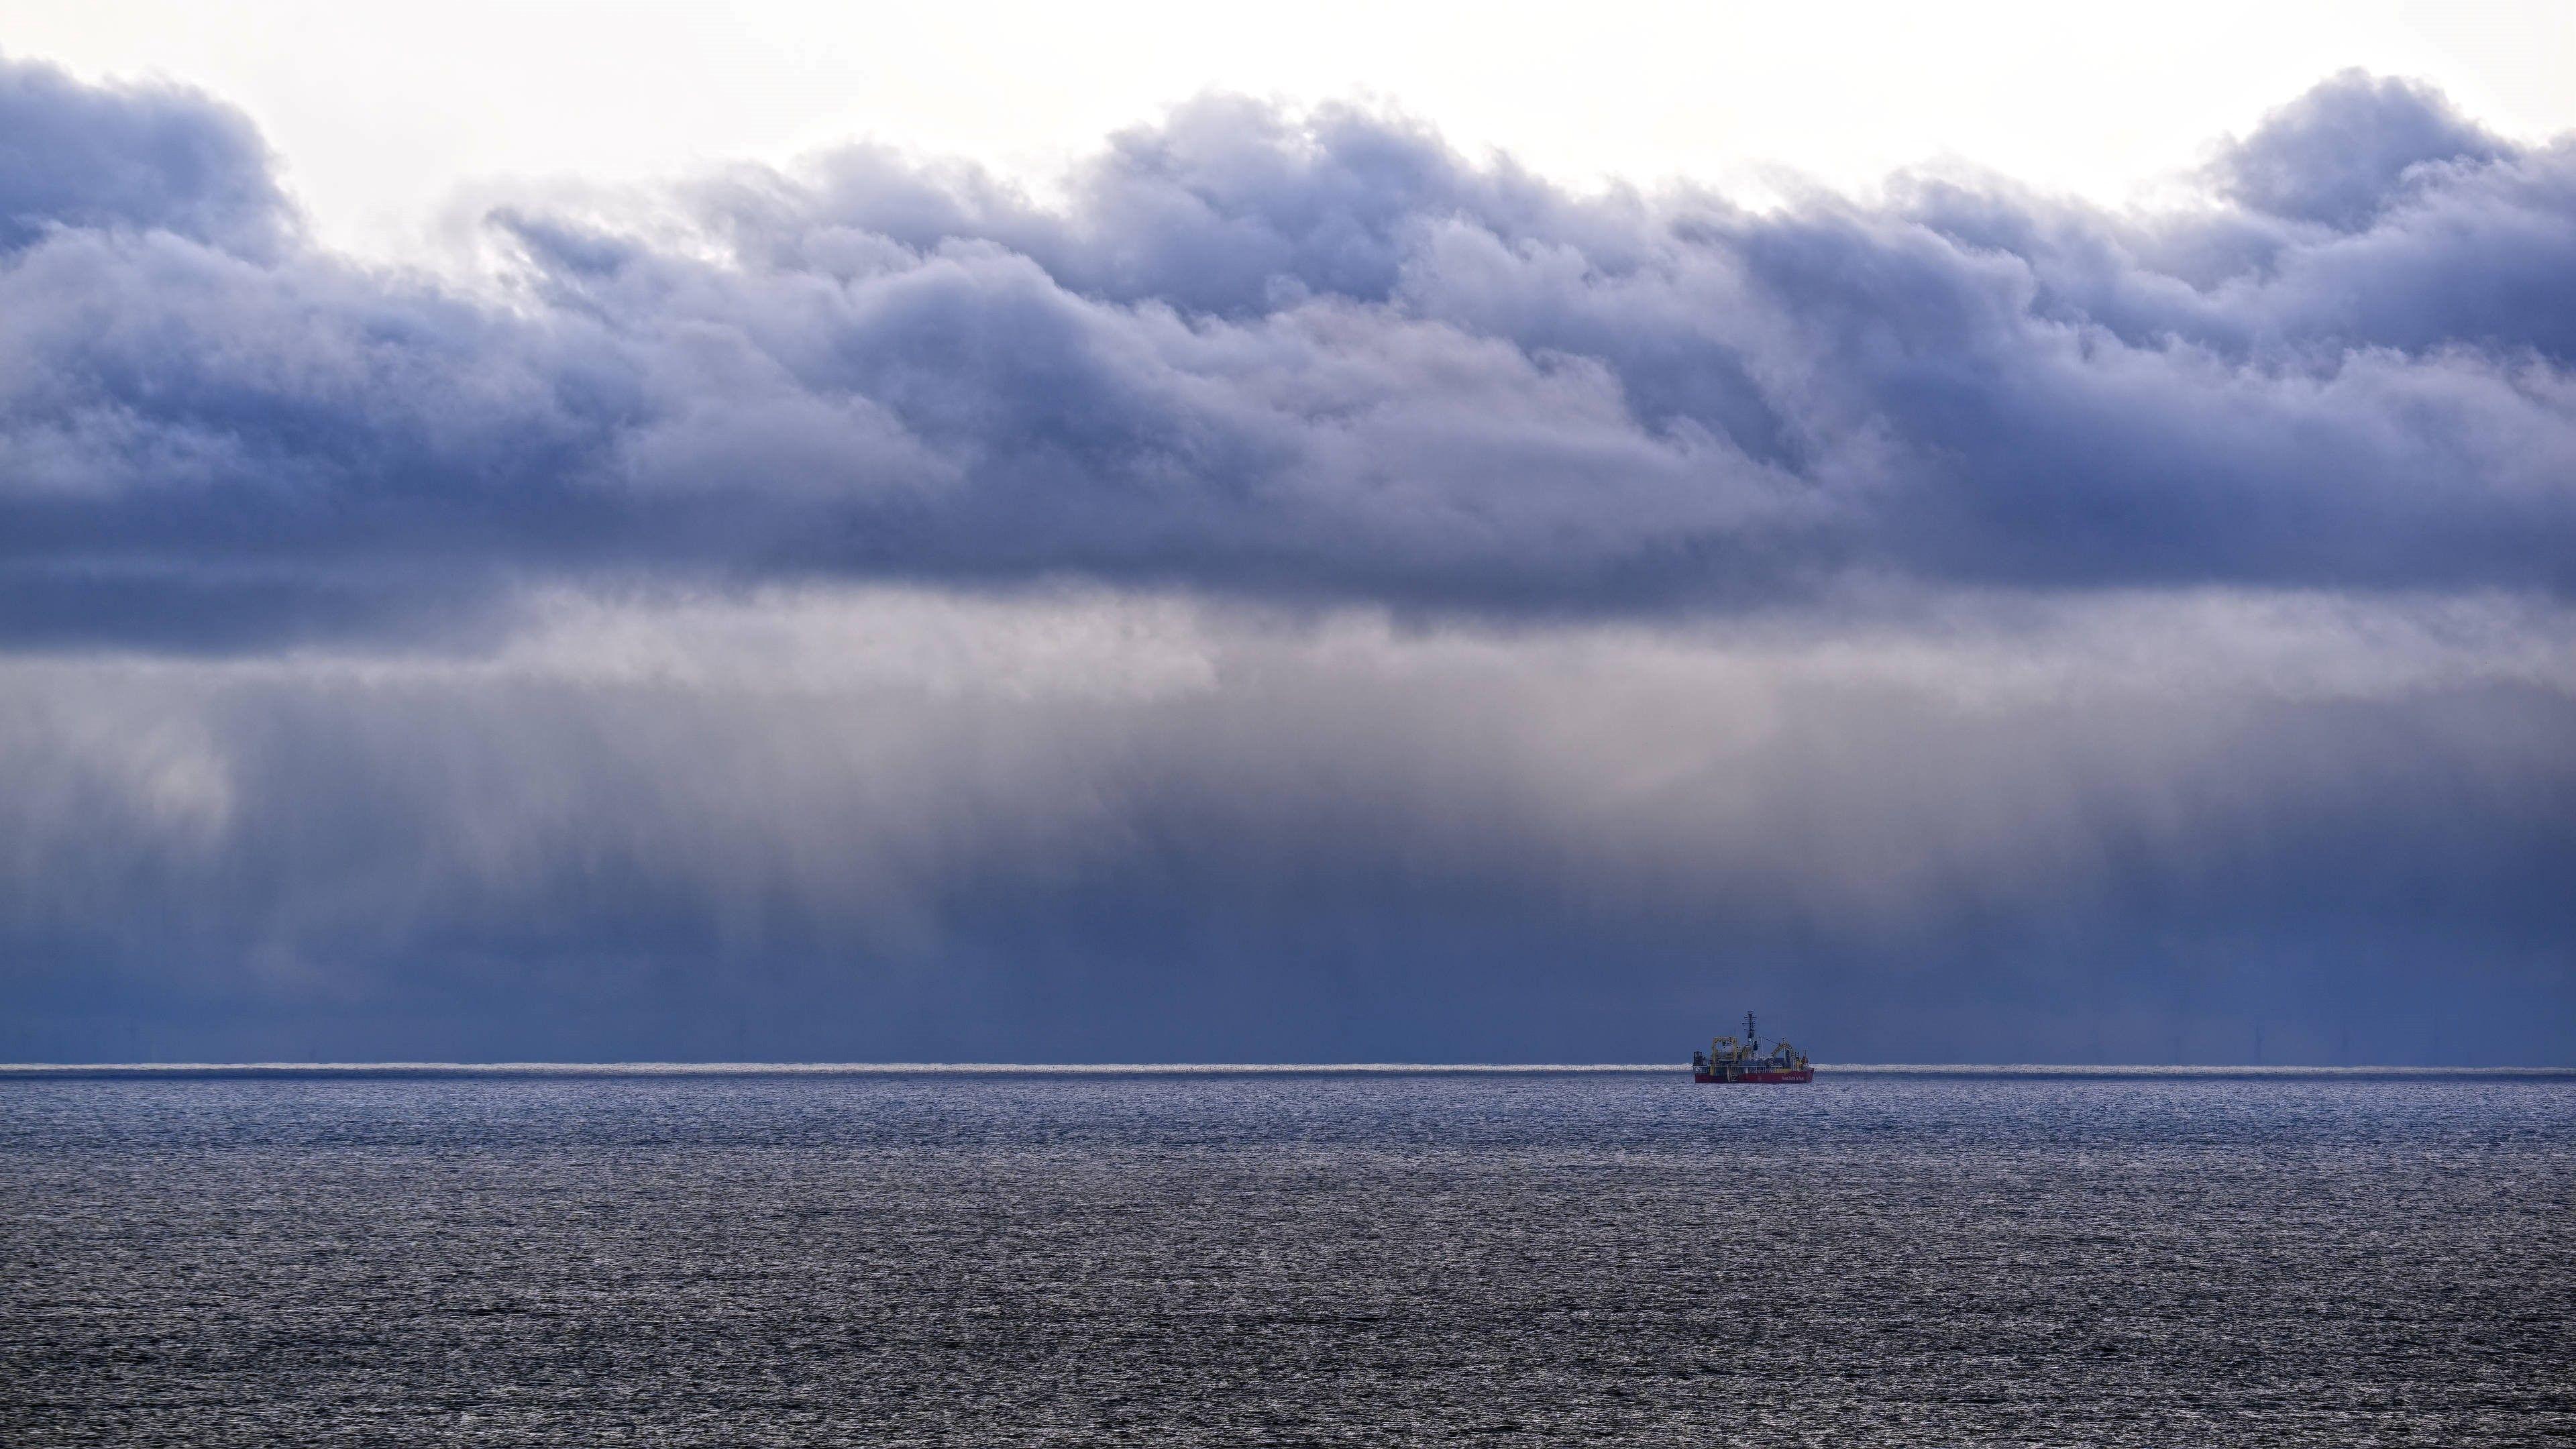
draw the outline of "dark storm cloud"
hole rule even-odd
[[[2404,196],[2413,178],[2429,184],[2428,168],[2492,162],[2510,153],[2510,148],[2460,115],[2439,93],[2418,84],[2346,71],[2279,112],[2249,140],[2233,148],[2218,166],[2225,192],[2254,211],[2351,231],[2368,225]]]
[[[1930,606],[1905,624],[1733,619],[1692,637],[1619,625],[1408,631],[1366,614],[1293,627],[1133,593],[1018,600],[881,590],[657,610],[578,603],[492,656],[15,659],[0,681],[0,1056],[791,1057],[838,1059],[1660,1059],[1750,1003],[1831,1041],[1839,1059],[2246,1059],[2264,1022],[2273,1060],[2565,1061],[2576,994],[2565,951],[2576,917],[2576,665],[2565,611],[2499,603],[2103,597],[2027,619],[2018,605]]]
[[[270,173],[266,148],[247,118],[187,91],[166,87],[99,89],[83,86],[55,68],[0,60],[0,251],[22,248],[59,229],[114,227],[157,228],[215,246],[254,253],[271,251],[292,229],[287,206]]]
[[[1577,196],[1379,114],[1207,100],[1122,137],[1041,202],[981,172],[855,149],[627,198],[528,200],[487,217],[485,271],[362,266],[304,238],[241,117],[187,92],[89,88],[23,65],[0,77],[0,1056],[1656,1057],[1750,1004],[1816,1025],[1837,1056],[2095,1059],[2566,1061],[2576,1037],[2568,880],[2576,862],[2576,147],[2509,145],[2409,85],[2338,76],[2225,149],[2192,205],[2117,212],[1956,173],[1899,178],[1879,202],[1809,195],[1757,213],[1699,194]]]
[[[2114,214],[1984,180],[1912,180],[1879,207],[1819,197],[1756,215],[1699,195],[1574,197],[1502,164],[1471,166],[1417,126],[1339,107],[1302,117],[1217,99],[1120,138],[1045,206],[979,172],[847,150],[792,173],[741,169],[682,191],[680,229],[527,206],[490,218],[515,259],[500,290],[364,268],[297,244],[241,118],[184,93],[91,90],[23,65],[6,72],[13,132],[48,141],[3,152],[14,250],[0,265],[0,630],[24,642],[231,646],[336,633],[449,629],[534,582],[653,587],[797,578],[1017,580],[1058,574],[1296,597],[1543,612],[1663,611],[1785,599],[1854,575],[2024,586],[2576,587],[2576,150],[2506,146],[2415,87],[2344,75],[2280,112],[2216,165],[2219,204],[2172,214]]]

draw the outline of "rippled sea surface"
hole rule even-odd
[[[203,1443],[802,1443],[2515,1444],[2576,1440],[2576,1081],[2056,1079],[1826,1076],[1809,1088],[1695,1088],[1679,1074],[654,1077],[260,1080],[0,1080],[0,1441],[11,1445]]]

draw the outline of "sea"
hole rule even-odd
[[[1673,1069],[527,1068],[0,1070],[0,1444],[477,1445],[2515,1445],[2576,1442],[2576,1079],[2555,1074],[1823,1069],[1811,1087],[1697,1087]]]

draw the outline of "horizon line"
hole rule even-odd
[[[0,1062],[0,1079],[107,1077],[485,1076],[630,1077],[1140,1075],[1187,1076],[1594,1074],[1681,1074],[1688,1065],[1668,1063],[1481,1063],[1335,1062],[1231,1063],[1153,1062],[1089,1063],[997,1062],[376,1061],[244,1062]],[[2517,1078],[2576,1077],[2576,1065],[2445,1065],[2095,1064],[2023,1062],[2019,1063],[1814,1063],[1818,1075],[2042,1077],[2272,1077],[2291,1079],[2470,1077]]]

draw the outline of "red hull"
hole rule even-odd
[[[1812,1082],[1814,1073],[1812,1067],[1794,1070],[1778,1071],[1749,1071],[1732,1078],[1701,1072],[1694,1075],[1695,1084],[1795,1084]]]

